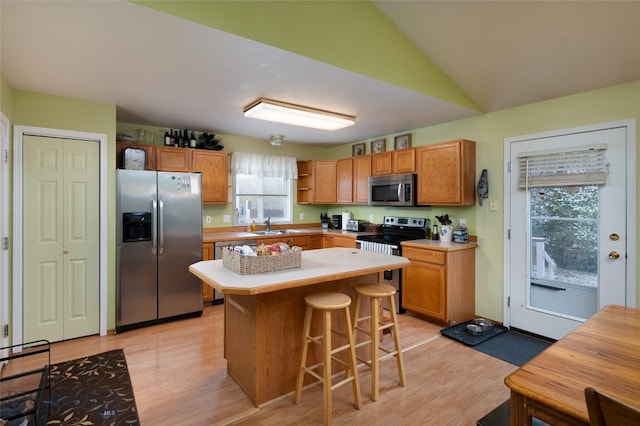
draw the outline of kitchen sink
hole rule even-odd
[[[286,233],[280,230],[272,230],[266,231],[268,230],[264,230],[262,231],[256,231],[252,232],[253,234],[260,235],[279,235],[284,233]]]
[[[298,233],[302,231],[294,230],[272,230],[266,231],[268,230],[263,230],[261,231],[254,231],[253,234],[260,235],[274,235],[291,234]]]

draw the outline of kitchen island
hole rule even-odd
[[[240,275],[224,267],[222,260],[197,262],[189,267],[189,271],[225,295],[224,351],[227,362],[227,372],[243,389],[252,402],[257,406],[294,390],[298,370],[305,308],[304,297],[308,294],[323,291],[338,291],[354,297],[353,286],[357,284],[377,282],[379,273],[385,270],[403,268],[410,264],[405,257],[387,255],[346,248],[330,248],[302,252],[302,268],[250,275]],[[319,349],[317,353],[309,353],[309,363],[316,363],[320,356]],[[313,326],[319,328],[319,322]]]

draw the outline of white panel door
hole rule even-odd
[[[626,153],[627,130],[624,126],[604,129],[511,141],[506,149],[511,162],[509,219],[510,237],[508,249],[509,264],[508,280],[511,299],[509,314],[511,326],[555,339],[562,338],[598,310],[608,304],[626,305],[627,232],[626,203]],[[518,188],[518,154],[535,151],[596,145],[607,144],[606,159],[608,163],[607,183],[602,186],[536,188],[524,190]]]
[[[23,187],[24,259],[23,302],[24,342],[42,339],[56,341],[99,333],[99,186],[98,178],[99,162],[99,143],[34,136],[25,136],[23,147]]]

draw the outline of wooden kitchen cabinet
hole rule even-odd
[[[353,177],[352,181],[353,191],[353,203],[366,204],[368,203],[369,191],[369,186],[368,182],[371,175],[371,155],[364,156],[353,157]]]
[[[217,151],[199,150],[193,149],[191,153],[191,172],[202,172],[202,199],[203,203],[221,203],[226,204],[228,201],[228,153]]]
[[[309,249],[311,250],[318,249],[322,249],[323,247],[323,243],[324,237],[321,235],[313,235],[309,237]]]
[[[387,175],[392,173],[392,156],[391,152],[382,152],[382,153],[371,154],[371,175],[374,176]]]
[[[116,168],[121,169],[123,168],[123,161],[122,152],[124,148],[130,147],[139,148],[145,150],[146,154],[146,163],[145,170],[155,170],[155,146],[151,145],[139,144],[134,142],[120,141],[116,141]]]
[[[313,185],[314,203],[337,203],[337,187],[336,160],[318,160],[313,162]]]
[[[352,158],[336,160],[337,192],[337,202],[345,204],[352,203],[353,199],[353,162]]]
[[[186,172],[192,171],[191,166],[191,150],[186,148],[164,147],[156,147],[155,151],[156,157],[155,161],[156,163],[156,170],[161,171]]]
[[[454,324],[475,318],[475,252],[476,244],[457,244],[444,249],[435,242],[433,247],[425,246],[416,243],[404,242],[402,246],[402,255],[410,260],[411,264],[402,270],[402,304],[405,309],[424,315],[441,323]]]
[[[260,238],[257,239],[256,244],[259,245],[263,244],[268,245],[279,243],[285,243],[291,246],[298,246],[302,248],[302,250],[306,250],[310,249],[309,242],[309,236],[305,235],[306,236],[297,236],[289,234],[285,234],[276,237]]]
[[[309,159],[304,161],[297,161],[298,172],[297,189],[297,204],[309,204],[313,202],[312,192],[313,186],[313,162]]]
[[[416,169],[416,152],[415,148],[408,148],[410,149],[397,150],[374,154],[371,155],[371,175],[376,176],[394,174],[415,173]]]
[[[410,149],[396,150],[392,151],[392,173],[398,174],[409,173],[415,173],[416,169],[416,152],[415,148],[408,148]]]
[[[214,296],[214,289],[209,285],[203,282],[202,285],[203,298],[203,302],[205,305],[213,302]],[[214,256],[214,250],[213,243],[203,243],[202,256],[202,260],[213,260]]]
[[[453,141],[424,146],[416,148],[417,160],[417,204],[430,205],[470,206],[475,204],[476,147],[474,141],[460,139]]]
[[[355,236],[351,237],[347,236],[325,234],[323,240],[323,248],[343,247],[350,248],[356,248],[356,243]]]

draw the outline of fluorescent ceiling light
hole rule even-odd
[[[245,107],[244,112],[245,117],[253,118],[307,127],[326,130],[335,130],[350,126],[355,124],[355,117],[351,116],[283,102],[261,98]]]

